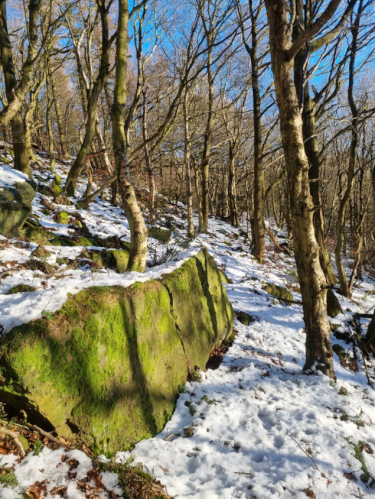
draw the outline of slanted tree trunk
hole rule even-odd
[[[12,48],[8,31],[7,22],[6,0],[0,0],[0,60],[3,71],[7,101],[10,105],[14,99],[14,92],[17,86],[16,73],[12,55]],[[14,168],[26,174],[32,179],[29,159],[27,153],[24,123],[20,110],[18,110],[13,116],[10,122],[12,134],[12,138],[14,154]]]
[[[144,272],[146,267],[147,247],[147,228],[142,214],[136,199],[134,188],[131,184],[130,171],[130,167],[128,157],[128,146],[125,131],[125,117],[127,94],[127,68],[128,46],[129,41],[128,34],[129,10],[128,0],[119,0],[117,39],[116,48],[116,69],[115,84],[112,113],[113,135],[113,146],[116,169],[118,173],[120,190],[124,211],[129,223],[131,235],[130,257],[128,267],[132,271]]]
[[[335,379],[332,350],[330,342],[330,328],[327,315],[327,283],[320,262],[320,249],[315,236],[313,214],[315,209],[309,186],[309,165],[304,146],[301,115],[293,75],[294,57],[299,50],[294,43],[293,51],[291,41],[292,27],[289,23],[289,3],[285,0],[265,0],[267,12],[272,63],[277,101],[280,114],[280,126],[288,177],[289,192],[292,215],[295,257],[302,297],[306,337],[306,360],[304,369],[317,369]],[[312,37],[316,33],[310,31]]]
[[[98,9],[100,14],[101,21],[102,41],[102,48],[100,62],[99,72],[89,96],[87,106],[87,116],[85,134],[81,147],[68,175],[65,186],[65,190],[68,195],[74,195],[77,183],[85,162],[86,157],[90,152],[93,139],[95,135],[96,125],[96,112],[99,96],[108,78],[110,59],[110,49],[111,43],[109,39],[108,22],[108,10],[102,0],[97,0]]]

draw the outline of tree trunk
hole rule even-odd
[[[147,101],[146,97],[147,93],[147,88],[143,92],[143,107],[142,126],[143,138],[145,143],[144,148],[146,165],[148,173],[149,181],[149,221],[151,225],[155,225],[155,180],[154,171],[152,166],[151,159],[147,142],[148,138],[147,123]]]
[[[237,204],[236,182],[235,173],[235,161],[232,141],[228,141],[228,161],[229,165],[228,172],[228,192],[229,208],[231,223],[234,227],[240,227]]]
[[[310,191],[315,206],[322,206],[320,171],[320,167],[319,146],[318,142],[316,124],[314,104],[309,94],[308,85],[306,83],[304,105],[302,117],[303,121],[303,133],[304,137],[306,154],[310,164],[309,179],[315,181],[310,183]],[[327,248],[325,242],[325,235],[323,208],[314,211],[314,221],[315,235],[320,248],[320,262],[328,284],[333,285],[337,282]]]
[[[134,190],[131,184],[126,135],[125,132],[125,118],[127,94],[127,68],[128,46],[129,41],[128,34],[129,11],[128,4],[128,0],[119,0],[118,22],[115,65],[116,69],[115,84],[112,113],[113,135],[113,146],[115,162],[119,177],[119,183],[124,212],[128,220],[131,234],[130,258],[129,260],[128,269],[132,271],[144,272],[146,267],[147,247],[147,228],[142,214],[137,202]]]
[[[252,228],[253,232],[252,237],[253,245],[252,254],[262,263],[264,258],[265,248],[265,241],[263,225],[263,202],[264,180],[264,175],[262,163],[262,135],[261,112],[261,98],[259,85],[258,52],[257,22],[260,9],[258,9],[258,15],[254,17],[253,10],[252,1],[250,0],[251,30],[251,35],[252,45],[249,51],[252,67],[252,86],[253,108],[254,146],[254,208]]]
[[[50,80],[52,91],[52,95],[54,102],[55,110],[60,139],[61,154],[64,159],[70,159],[66,143],[65,129],[64,122],[61,110],[58,96],[56,93],[56,85],[53,73],[50,73]]]
[[[49,148],[50,166],[49,168],[53,173],[55,164],[54,149],[53,131],[52,127],[51,112],[53,104],[53,98],[51,98],[49,89],[49,85],[47,85],[47,109],[46,116],[47,128],[49,140]]]
[[[193,194],[192,187],[191,164],[191,143],[189,125],[189,95],[187,89],[184,97],[184,104],[183,108],[184,114],[184,130],[185,134],[184,153],[184,158],[186,173],[187,197],[188,219],[188,237],[195,237],[195,228],[193,220]]]
[[[293,77],[293,59],[288,60],[286,53],[291,46],[291,28],[289,24],[289,9],[286,1],[266,0],[272,63],[277,101],[280,114],[280,126],[288,176],[289,192],[292,215],[294,242],[294,250],[302,298],[306,337],[306,357],[305,370],[314,368],[320,370],[327,375],[334,378],[333,357],[330,341],[330,328],[327,315],[327,284],[320,262],[320,249],[316,240],[313,220],[314,204],[310,191],[309,178],[309,165],[304,146],[301,115],[299,109],[299,103]]]
[[[86,127],[84,139],[79,152],[70,170],[66,181],[65,190],[69,196],[73,196],[76,188],[77,183],[85,162],[86,157],[90,152],[92,141],[95,134],[96,116],[96,112],[99,96],[108,78],[110,58],[110,46],[108,28],[108,12],[103,2],[97,1],[98,9],[101,17],[102,39],[102,49],[100,63],[99,73],[88,98]]]
[[[212,72],[212,50],[211,35],[207,34],[207,42],[209,46],[208,50],[207,65],[208,91],[208,104],[207,119],[204,137],[204,143],[201,168],[202,170],[201,174],[202,200],[201,198],[202,210],[202,215],[199,221],[199,233],[206,233],[208,229],[209,207],[209,171],[211,150],[212,136],[214,96],[214,80]]]
[[[362,7],[362,0],[360,0],[357,16],[351,29],[352,39],[349,68],[348,100],[352,115],[351,138],[349,162],[347,177],[347,185],[339,206],[336,227],[336,241],[335,256],[340,285],[340,291],[345,297],[350,297],[350,291],[342,259],[342,252],[345,241],[346,219],[346,208],[352,192],[358,149],[358,111],[354,99],[355,60],[356,58],[357,44],[359,29],[359,24]]]

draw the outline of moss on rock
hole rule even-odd
[[[328,289],[327,292],[327,312],[329,316],[333,318],[337,316],[338,314],[342,313],[342,309],[339,301],[334,292],[330,289]]]
[[[75,433],[96,451],[108,454],[129,448],[133,442],[150,437],[161,430],[172,414],[179,391],[187,377],[187,359],[192,369],[195,364],[204,367],[212,348],[231,333],[233,322],[233,313],[214,262],[206,250],[202,250],[197,256],[189,259],[181,268],[162,280],[134,284],[129,287],[92,287],[70,297],[61,310],[34,322],[14,328],[0,340],[0,398],[6,401],[14,415],[22,409],[26,410],[30,421],[34,420],[48,431],[55,429],[59,435],[74,439]]]
[[[61,224],[68,225],[69,223],[69,216],[67,212],[65,211],[60,211],[56,213],[54,219],[55,217],[56,222],[60,223]]]
[[[265,283],[262,285],[262,289],[273,296],[281,300],[281,301],[285,300],[287,302],[294,302],[293,296],[292,295],[285,287],[279,286],[273,283],[271,284]]]
[[[18,293],[29,292],[35,291],[36,289],[35,287],[27,285],[28,284],[19,284],[15,286],[8,290],[7,295],[10,295]]]
[[[19,182],[15,182],[13,185],[5,187],[0,187],[0,231],[4,233],[11,233],[18,229],[21,229],[25,221],[28,217],[31,211],[31,203],[36,193],[28,181],[21,181]]]
[[[164,244],[165,244],[169,242],[171,238],[171,231],[167,229],[165,229],[154,227],[152,227],[148,229],[148,236],[153,238]]]

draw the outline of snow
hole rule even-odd
[[[5,188],[13,185],[18,182],[23,182],[30,179],[27,175],[15,170],[9,166],[0,163],[0,188]]]
[[[144,274],[132,273],[118,274],[110,270],[94,272],[83,264],[76,270],[60,265],[55,275],[47,278],[43,272],[26,269],[25,264],[38,246],[0,237],[0,274],[9,271],[0,281],[0,323],[5,332],[15,326],[41,317],[43,311],[55,312],[73,294],[93,285],[122,286],[157,278],[181,266],[184,261],[205,246],[233,283],[225,285],[233,310],[249,314],[253,321],[246,327],[236,319],[234,328],[237,335],[218,369],[201,372],[201,381],[185,383],[185,391],[178,398],[174,414],[161,433],[153,438],[139,442],[132,452],[118,452],[116,462],[142,463],[167,489],[168,493],[176,499],[304,499],[312,491],[318,499],[375,497],[375,490],[361,480],[361,464],[355,457],[354,445],[365,442],[375,451],[375,393],[366,376],[364,358],[356,348],[358,372],[354,372],[340,364],[338,356],[334,354],[336,384],[320,373],[308,376],[302,372],[305,359],[305,336],[301,302],[293,257],[274,253],[272,244],[267,244],[266,263],[260,266],[250,254],[248,242],[229,224],[210,218],[208,235],[199,235],[184,251],[179,241],[185,232],[176,228],[169,247],[175,247],[180,253],[171,261],[147,269]],[[1,456],[0,466],[13,466],[19,485],[16,489],[0,487],[0,498],[17,499],[36,481],[48,480],[47,491],[64,484],[68,499],[80,499],[86,496],[77,487],[77,481],[93,468],[91,459],[81,451],[50,450],[45,447],[37,457],[31,452],[18,464],[15,456]],[[91,232],[103,237],[116,235],[129,241],[129,227],[121,209],[104,200],[97,199],[89,208],[80,212]],[[356,282],[352,300],[339,297],[344,312],[329,321],[341,332],[349,331],[348,320],[354,312],[371,313],[375,305],[374,282],[365,275],[363,282]],[[33,211],[42,225],[60,235],[72,235],[73,227],[56,224],[52,217],[43,213],[42,194],[34,198]],[[262,289],[265,282],[288,287],[297,303],[283,305]],[[47,247],[52,255],[45,260],[53,266],[58,258],[77,259],[85,247]],[[106,488],[121,496],[117,474],[104,472],[101,479]],[[166,247],[150,239],[149,263],[165,254]],[[21,283],[38,288],[34,292],[5,295],[11,288]],[[375,477],[375,454],[361,452],[370,473]],[[79,462],[76,478],[69,478],[67,461],[74,457]],[[187,224],[180,216],[185,207],[179,203],[178,211],[169,213],[177,223]],[[332,335],[332,342],[348,350],[350,345]],[[374,381],[374,359],[367,361],[370,379]],[[40,178],[51,181],[53,175],[46,170],[37,172]],[[55,205],[56,209],[75,213],[75,207]],[[63,165],[57,164],[57,171],[62,178],[67,177]],[[194,428],[193,436],[184,439],[185,428]],[[364,332],[370,321],[361,318]],[[347,390],[347,395],[340,395],[339,388]],[[102,491],[100,497],[105,499],[107,492]],[[77,196],[84,191],[81,184]],[[106,461],[105,456],[99,456],[100,461]]]

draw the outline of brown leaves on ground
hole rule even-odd
[[[307,489],[306,487],[303,491],[307,497],[314,499],[316,499],[316,496],[312,489],[309,486]]]
[[[36,482],[32,485],[26,490],[26,496],[31,498],[34,499],[40,499],[46,497],[47,493],[47,489],[46,485],[49,481],[45,480],[42,482]]]
[[[349,480],[357,481],[357,480],[354,474],[350,472],[351,473],[346,472],[345,474],[344,472],[344,477],[348,479]]]

